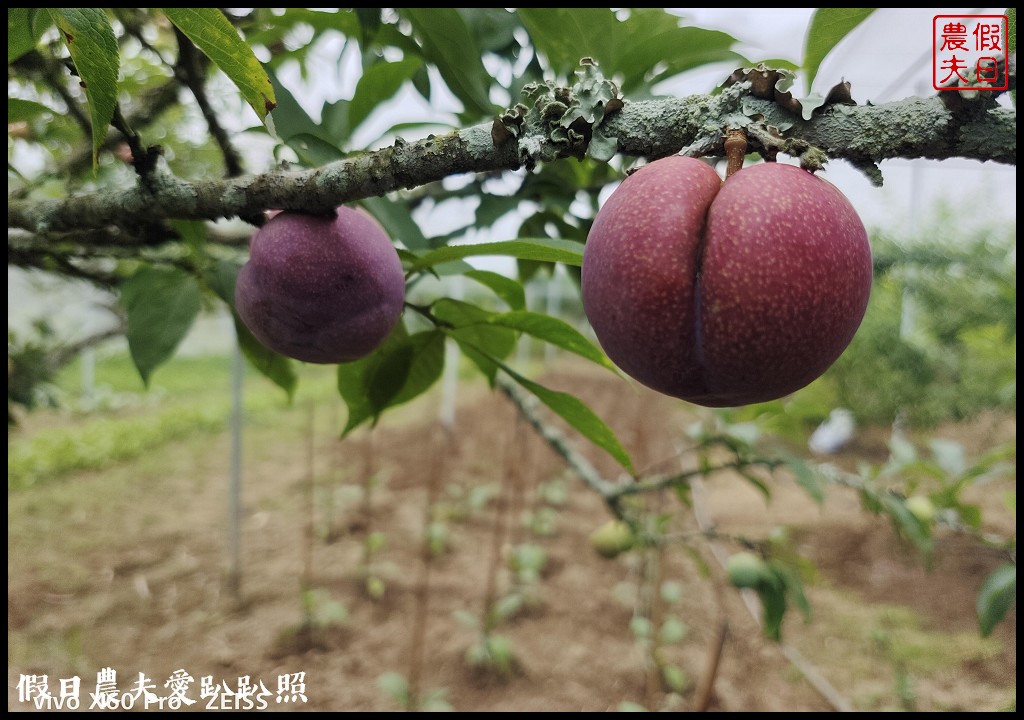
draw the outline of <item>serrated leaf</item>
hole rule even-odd
[[[1004,564],[991,573],[985,581],[979,593],[977,600],[977,612],[982,635],[986,637],[991,634],[997,624],[1003,619],[1016,598],[1016,564]]]
[[[108,127],[113,117],[117,99],[117,89],[119,66],[119,52],[117,42],[112,26],[103,10],[92,8],[49,9],[50,16],[59,29],[73,61],[88,101],[92,131],[93,149],[93,169],[98,168],[98,152],[106,137]]]
[[[161,8],[166,16],[237,86],[246,102],[253,108],[262,123],[266,121],[267,114],[276,107],[275,93],[269,77],[250,47],[222,12],[215,8]]]
[[[488,91],[490,76],[483,64],[477,44],[464,19],[455,8],[400,8],[400,15],[409,21],[418,40],[425,59],[434,64],[451,90],[463,103],[467,111],[475,115],[486,116],[492,115],[495,109],[489,98]]]
[[[191,326],[200,309],[200,288],[195,278],[177,269],[148,266],[143,266],[122,284],[119,299],[127,318],[127,338],[132,359],[144,382],[148,386],[152,372],[171,357]]]
[[[243,354],[255,369],[287,393],[290,403],[293,399],[298,383],[298,377],[292,360],[267,348],[255,338],[235,311],[234,306],[234,289],[240,267],[236,262],[220,261],[206,274],[205,279],[210,289],[228,305],[231,311],[238,341]]]
[[[473,280],[492,290],[496,295],[504,301],[514,310],[521,310],[525,308],[525,291],[521,283],[513,279],[499,273],[483,270],[469,270],[464,273],[464,276]]]
[[[343,436],[370,419],[375,422],[386,409],[409,401],[427,390],[440,377],[444,363],[444,333],[432,330],[409,335],[403,324],[399,323],[384,344],[371,354],[359,360],[338,365],[338,389],[348,408],[348,416]]]
[[[410,80],[414,74],[422,65],[421,61],[413,56],[394,62],[380,61],[365,69],[358,82],[353,96],[348,106],[348,129],[355,129],[364,121],[377,106],[395,95],[405,81]]]
[[[520,331],[573,353],[607,369],[615,371],[615,367],[603,352],[577,330],[564,321],[549,315],[523,310],[493,316],[489,318],[488,323]]]
[[[503,364],[502,369],[514,380],[532,393],[546,405],[585,437],[606,452],[631,474],[636,473],[631,459],[613,431],[589,407],[576,397],[567,393],[551,390],[518,374]]]
[[[37,45],[41,37],[51,25],[51,18],[49,14],[37,8],[8,8],[8,60],[9,64],[34,49]]]
[[[516,240],[442,247],[422,255],[416,263],[409,268],[409,272],[416,272],[444,262],[476,256],[507,256],[519,259],[546,262],[561,262],[565,264],[578,266],[582,264],[583,245],[572,241],[544,238],[521,238]]]
[[[837,44],[874,12],[875,8],[818,8],[812,18],[806,35],[803,66],[807,78],[806,87],[809,92],[821,63]]]

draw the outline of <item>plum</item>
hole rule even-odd
[[[235,289],[236,310],[246,326],[261,343],[284,356],[313,363],[337,363],[356,360],[374,351],[387,337],[400,318],[404,302],[404,273],[398,254],[383,228],[366,212],[341,206],[333,218],[286,211],[274,215],[251,239],[249,260],[239,272]]]
[[[769,162],[744,168],[723,183],[712,167],[697,159],[675,156],[655,161],[625,179],[599,211],[586,241],[582,269],[583,308],[605,352],[622,370],[642,384],[665,394],[710,407],[740,406],[779,398],[802,388],[824,373],[847,347],[864,317],[872,281],[872,260],[866,230],[849,201],[835,186],[798,167]]]

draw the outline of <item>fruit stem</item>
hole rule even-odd
[[[748,143],[745,130],[740,129],[731,129],[726,132],[726,137],[724,143],[727,161],[727,166],[726,177],[727,179],[737,172],[742,169]]]

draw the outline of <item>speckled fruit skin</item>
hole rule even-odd
[[[848,200],[831,184],[797,167],[772,162],[741,169],[723,184],[714,169],[699,160],[675,156],[653,162],[627,178],[609,198],[595,219],[586,244],[582,268],[582,295],[585,312],[605,352],[628,375],[659,392],[709,407],[737,406],[777,399],[811,383],[835,361],[853,338],[866,310],[872,279],[871,253],[865,228]]]
[[[240,270],[235,289],[236,310],[246,326],[263,345],[287,357],[314,363],[340,363],[362,358],[380,345],[398,322],[404,304],[404,274],[397,252],[381,226],[367,213],[342,206],[334,218],[283,211],[273,217],[251,238],[250,259]]]

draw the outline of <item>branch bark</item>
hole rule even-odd
[[[9,199],[8,225],[44,235],[68,230],[123,225],[166,218],[203,219],[253,215],[266,209],[283,208],[323,214],[346,202],[430,183],[455,174],[509,170],[532,165],[542,158],[579,156],[581,147],[555,146],[543,132],[528,132],[495,146],[490,123],[414,142],[396,141],[395,145],[309,170],[277,169],[267,173],[217,181],[192,182],[175,177],[163,166],[148,182],[119,190],[43,200]],[[744,113],[762,115],[765,125],[790,126],[785,136],[821,148],[831,159],[844,159],[876,173],[875,163],[892,158],[967,158],[1011,164],[1016,162],[1016,110],[1000,107],[966,115],[950,112],[938,97],[913,98],[877,106],[834,105],[806,122],[770,101],[744,97]],[[620,111],[603,120],[602,133],[617,138],[619,154],[652,158],[673,154],[683,148],[699,146],[703,154],[720,154],[715,140],[709,140],[709,129],[726,127],[728,114],[735,111],[736,98],[725,94],[627,103]]]

